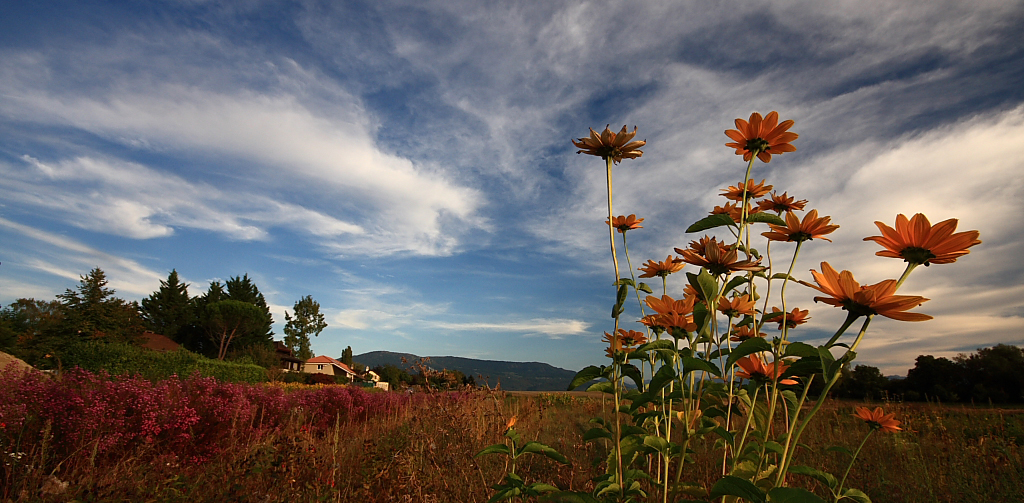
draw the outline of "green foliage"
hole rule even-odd
[[[187,284],[181,283],[176,270],[172,269],[166,281],[162,280],[160,288],[148,297],[141,300],[141,313],[149,329],[156,333],[164,335],[179,343],[183,343],[183,329],[195,321],[194,304],[189,297]]]
[[[316,337],[328,326],[323,315],[320,311],[320,305],[309,296],[305,296],[293,305],[294,318],[286,310],[285,314],[286,324],[284,328],[284,344],[291,349],[296,358],[306,361],[314,355],[310,349],[310,336]],[[349,359],[351,360],[351,350],[349,349]],[[346,364],[351,365],[351,362]]]
[[[166,379],[172,375],[187,376],[197,372],[206,377],[213,377],[223,381],[253,383],[266,381],[266,370],[258,365],[236,363],[212,360],[183,349],[172,352],[158,352],[122,343],[106,343],[99,341],[81,341],[71,345],[60,355],[60,362],[63,367],[68,368],[76,366],[92,372],[104,370],[113,375],[139,375],[150,380]]]
[[[145,328],[138,304],[127,302],[114,296],[115,291],[106,287],[108,282],[104,272],[98,268],[94,268],[86,276],[82,276],[77,290],[66,289],[65,293],[57,296],[63,306],[64,316],[60,329],[64,337],[84,339],[103,339],[110,342],[136,342]]]
[[[343,350],[340,362],[350,367],[353,363],[353,352],[350,345]]]
[[[261,309],[256,305],[241,301],[227,299],[211,303],[205,306],[201,323],[206,330],[209,337],[218,347],[217,359],[222,360],[224,359],[231,345],[236,339],[243,340],[261,331],[266,319]]]

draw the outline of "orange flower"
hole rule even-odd
[[[784,363],[774,362],[770,364],[766,364],[758,357],[751,355],[740,359],[736,363],[743,369],[734,373],[738,377],[753,380],[772,380],[776,379],[782,375],[789,366]],[[797,381],[792,379],[781,379],[778,384],[790,385],[797,384]]]
[[[684,265],[680,259],[673,259],[670,254],[665,261],[657,262],[653,260],[649,260],[639,268],[643,273],[638,277],[642,278],[665,277],[670,274],[682,270]]]
[[[780,196],[774,191],[769,198],[757,202],[759,209],[763,211],[773,211],[779,214],[785,211],[802,211],[808,201],[804,200],[795,201],[795,197],[789,197],[785,192]]]
[[[895,413],[885,414],[881,407],[877,407],[872,411],[865,407],[856,407],[856,413],[851,416],[864,420],[872,429],[879,429],[884,432],[895,432],[903,430],[899,426],[900,422],[894,419]]]
[[[739,327],[734,327],[730,340],[734,342],[741,342],[748,339],[756,337],[764,338],[767,334],[758,332],[755,334],[754,329],[749,326],[741,326]]]
[[[611,225],[619,230],[619,232],[624,234],[626,231],[641,228],[643,227],[639,224],[644,221],[644,218],[636,218],[635,213],[628,216],[618,216],[613,218]],[[605,224],[609,224],[609,220],[606,220]]]
[[[772,185],[765,185],[765,178],[760,183],[755,184],[753,179],[748,179],[746,185],[746,199],[753,199],[759,198],[771,191],[773,187]],[[744,184],[741,182],[735,186],[731,186],[723,190],[722,195],[731,200],[738,201],[742,201],[744,193]]]
[[[778,124],[778,113],[774,111],[763,118],[759,113],[752,113],[748,122],[741,119],[735,119],[736,130],[726,130],[725,134],[735,141],[724,145],[737,149],[735,154],[743,156],[744,161],[749,161],[755,154],[762,162],[769,163],[772,155],[795,151],[797,149],[790,143],[798,138],[798,134],[786,131],[795,124],[791,119]]]
[[[692,298],[685,298],[677,300],[668,295],[664,295],[660,298],[650,295],[645,298],[645,303],[658,314],[665,314],[673,312],[681,314],[688,314],[692,313],[694,302]]]
[[[647,339],[642,332],[622,329],[620,328],[618,331],[624,346],[637,346],[646,343]]]
[[[719,299],[718,310],[724,314],[731,317],[736,317],[742,315],[754,315],[755,302],[747,294],[729,299],[723,296]]]
[[[692,332],[696,330],[697,326],[694,322],[691,316],[672,311],[667,313],[658,315],[655,322],[657,325],[669,330],[673,328],[678,328],[688,332]]]
[[[731,249],[722,243],[718,243],[714,237],[705,243],[706,237],[699,242],[692,242],[689,249],[684,250],[676,247],[675,252],[681,254],[683,262],[707,268],[710,273],[717,276],[733,271],[760,271],[765,268],[759,265],[760,258],[753,261],[749,259],[739,260],[735,249]],[[703,253],[697,250],[703,247]]]
[[[879,256],[901,258],[907,262],[923,265],[953,263],[958,258],[969,253],[968,248],[980,243],[978,231],[967,231],[954,234],[958,222],[957,219],[949,219],[932,226],[924,214],[918,213],[908,220],[904,214],[897,215],[895,229],[876,221],[875,223],[883,235],[864,238],[865,241],[873,240],[887,249],[875,253]]]
[[[792,311],[785,315],[785,325],[789,328],[794,328],[799,325],[806,323],[810,319],[808,310],[800,310],[795,307]],[[770,321],[779,323],[779,330],[783,329],[783,316],[780,315]],[[782,313],[782,311],[776,307],[772,307],[772,313]]]
[[[720,214],[726,214],[730,216],[734,222],[740,222],[742,218],[741,211],[742,213],[742,207],[737,203],[727,203],[723,206],[716,206],[710,213],[711,215]],[[748,216],[755,213],[759,213],[761,209],[752,207],[747,203],[747,214]]]
[[[925,321],[933,318],[926,314],[904,312],[922,304],[929,299],[919,296],[895,295],[897,281],[890,279],[871,285],[860,286],[849,271],[843,270],[840,274],[826,262],[821,263],[822,273],[810,270],[818,286],[800,282],[823,293],[828,297],[815,297],[814,301],[820,301],[843,309],[860,316],[864,316],[877,314],[893,319],[904,321]]]
[[[761,234],[770,240],[800,242],[817,238],[824,239],[831,242],[831,240],[822,236],[831,233],[840,227],[836,225],[830,225],[830,216],[818,218],[816,210],[812,209],[804,217],[802,222],[793,212],[786,212],[786,226],[781,226],[774,224],[769,224],[771,231]]]
[[[517,416],[512,416],[508,421],[505,430],[507,431],[512,428],[516,424],[517,420]]]
[[[636,126],[632,133],[627,132],[625,124],[620,132],[614,133],[610,130],[608,125],[600,135],[591,128],[589,137],[571,141],[580,150],[576,152],[601,157],[605,159],[611,158],[615,163],[619,163],[623,158],[632,159],[641,157],[643,152],[637,149],[646,145],[646,141],[630,141],[636,134]]]

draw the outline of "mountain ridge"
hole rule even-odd
[[[543,362],[513,362],[497,360],[484,360],[452,356],[429,356],[428,367],[438,370],[446,369],[459,371],[468,376],[473,376],[481,386],[484,382],[493,387],[500,383],[502,389],[512,391],[564,391],[575,375],[575,371],[559,368]],[[387,351],[374,351],[352,356],[354,361],[370,367],[389,364],[407,370],[422,357],[409,353],[399,353]],[[400,361],[403,357],[408,361],[404,364]]]

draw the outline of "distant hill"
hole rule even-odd
[[[545,363],[535,362],[513,362],[484,360],[447,356],[431,356],[428,364],[430,368],[438,370],[446,369],[459,371],[468,376],[473,376],[480,385],[486,380],[487,384],[493,387],[500,381],[502,389],[512,391],[564,391],[577,372],[555,367]],[[371,367],[390,364],[407,370],[421,357],[412,354],[381,351],[376,351],[353,356],[353,361]],[[403,357],[407,360],[407,365],[401,362]]]

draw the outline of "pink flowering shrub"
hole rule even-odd
[[[254,384],[227,383],[195,375],[184,379],[177,377],[155,382],[138,377],[112,377],[104,373],[92,373],[76,368],[56,378],[37,373],[24,374],[10,368],[0,371],[0,448],[7,453],[23,451],[44,442],[58,458],[80,452],[96,457],[110,456],[119,457],[131,452],[146,452],[201,463],[233,443],[251,442],[291,426],[299,426],[314,433],[324,433],[336,424],[364,420],[371,416],[393,413],[411,400],[403,394],[367,392],[357,387],[329,386],[288,391],[276,387]]]

